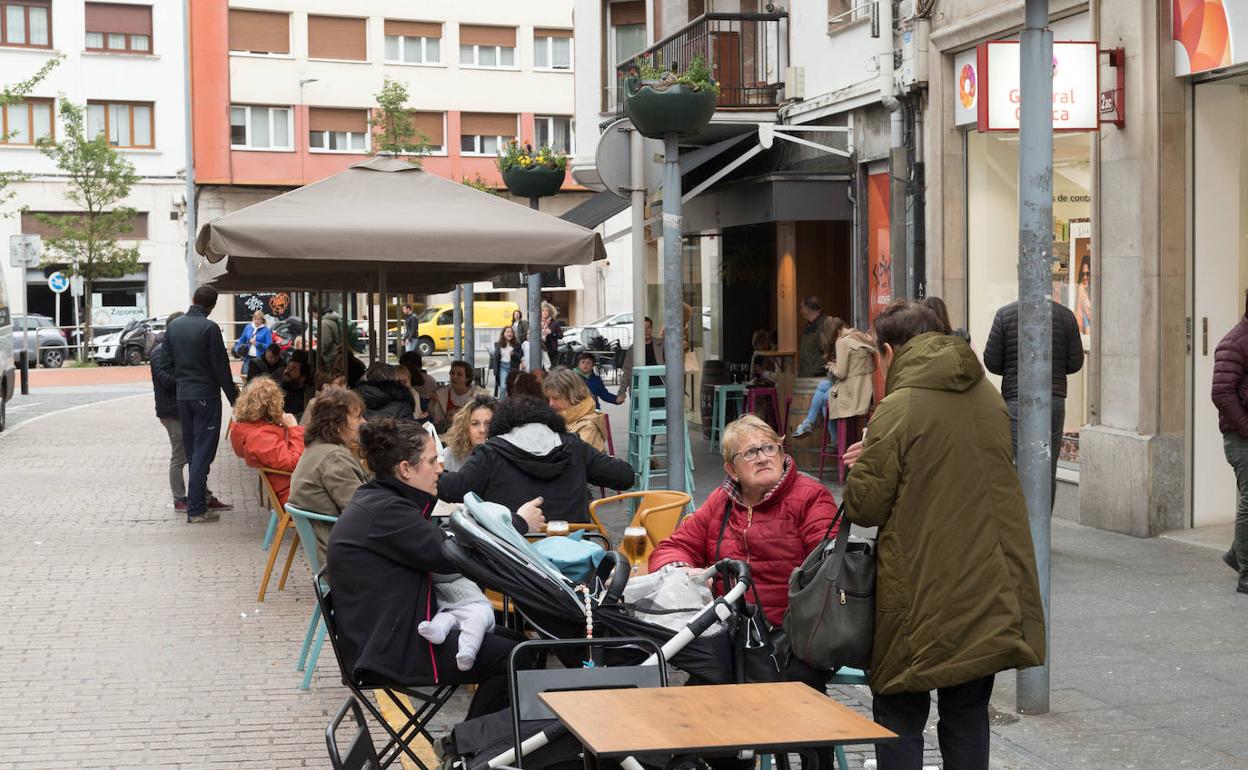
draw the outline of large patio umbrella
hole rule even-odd
[[[605,258],[601,237],[585,228],[444,178],[398,159],[378,157],[353,165],[345,171],[209,222],[200,229],[195,248],[212,263],[224,263],[224,270],[214,265],[200,272],[221,289],[267,288],[278,284],[286,288],[360,290],[376,287],[375,279],[383,272],[386,290],[437,294],[460,283],[488,280],[504,272],[533,272]]]

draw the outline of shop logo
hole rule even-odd
[[[977,90],[975,67],[971,64],[967,62],[962,69],[959,78],[959,99],[964,109],[970,109],[976,104],[976,88]]]

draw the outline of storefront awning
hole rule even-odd
[[[736,226],[783,221],[848,221],[852,219],[850,196],[851,177],[847,176],[794,176],[778,174],[716,186],[683,204],[684,233],[692,234]]]

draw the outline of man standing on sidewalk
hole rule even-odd
[[[1248,409],[1244,404],[1245,388],[1248,384],[1248,292],[1245,296],[1245,316],[1224,336],[1215,349],[1212,382],[1212,399],[1218,411],[1220,430],[1223,434],[1225,456],[1235,473],[1238,491],[1236,518],[1232,548],[1223,555],[1223,560],[1239,574],[1237,592],[1248,594]]]
[[[207,318],[217,302],[217,291],[208,285],[195,289],[188,312],[167,326],[165,342],[167,353],[162,367],[165,372],[172,371],[176,384],[177,403],[184,449],[190,465],[187,505],[187,523],[215,521],[220,517],[215,510],[210,510],[207,483],[210,466],[215,456],[219,439],[221,412],[219,389],[223,390],[232,407],[238,395],[227,360],[225,344],[220,328]]]
[[[410,352],[417,350],[418,338],[418,319],[410,304],[404,304],[402,308],[404,323],[403,346],[403,352]]]
[[[1083,366],[1084,356],[1082,342],[1077,322],[1071,310],[1061,304],[1050,300],[1052,305],[1051,458],[1051,508],[1055,497],[1057,465],[1062,443],[1068,375],[1078,372]],[[1016,460],[1018,451],[1018,395],[1019,311],[1018,301],[1000,308],[995,315],[983,353],[984,366],[989,372],[1002,376],[1001,392],[1008,410]]]

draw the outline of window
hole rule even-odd
[[[554,151],[566,154],[572,154],[572,121],[571,117],[555,116],[536,116],[535,121],[535,147],[549,146]]]
[[[13,2],[0,0],[0,44],[12,46],[51,48],[50,6],[46,0],[28,0],[24,2]]]
[[[385,61],[389,63],[428,64],[441,64],[441,43],[442,31],[441,24],[437,23],[385,20],[384,26],[385,36]]]
[[[366,27],[365,19],[308,15],[308,58],[353,61],[363,61],[367,60]]]
[[[534,67],[541,69],[572,70],[572,30],[537,28],[534,33]]]
[[[231,147],[245,149],[265,149],[288,150],[293,149],[291,110],[287,107],[270,107],[243,105],[231,105],[230,112]]]
[[[340,109],[317,107],[309,107],[309,147],[314,150],[328,152],[366,153],[368,149],[368,112],[362,109]]]
[[[87,136],[94,138],[100,135],[106,136],[111,146],[121,148],[154,148],[153,106],[149,103],[89,102],[87,108]]]
[[[828,25],[829,31],[833,31],[852,22],[870,17],[871,0],[828,0]]]
[[[462,153],[468,155],[496,155],[505,144],[516,136],[516,116],[512,114],[461,113],[461,139],[460,148]]]
[[[0,106],[0,144],[19,145],[33,145],[38,139],[54,137],[53,111],[53,100],[31,99],[26,101],[13,103],[6,106]]]
[[[609,65],[613,67],[639,53],[646,48],[645,0],[629,0],[625,2],[614,2],[609,5],[611,33],[609,37]]]
[[[147,54],[152,52],[152,29],[151,6],[87,2],[85,9],[86,37],[85,44],[86,50],[113,53],[132,53]]]
[[[412,125],[418,136],[423,135],[429,146],[430,152],[440,154],[446,152],[445,139],[444,117],[442,113],[426,112],[411,112]]]
[[[473,25],[460,25],[460,65],[490,68],[515,67],[516,28]]]
[[[229,9],[228,15],[229,21],[229,51],[234,52],[257,54],[273,54],[288,55],[290,50],[289,14],[283,13],[236,9]]]

